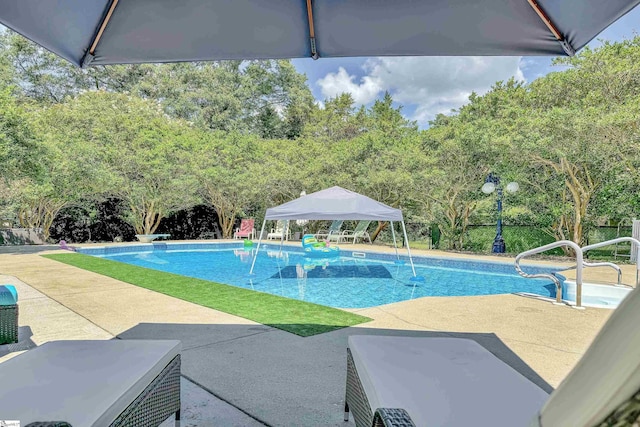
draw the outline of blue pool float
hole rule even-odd
[[[324,242],[320,242],[316,239],[314,235],[308,234],[303,236],[302,243],[303,248],[306,256],[313,257],[322,257],[322,258],[338,256],[340,251],[339,247],[335,246],[329,246]]]

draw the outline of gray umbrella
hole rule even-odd
[[[0,23],[8,27],[77,65],[127,63],[195,61],[203,60],[314,57],[434,55],[572,55],[608,26],[635,7],[640,0],[333,0],[179,0],[1,0],[0,5]]]

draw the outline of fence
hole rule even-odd
[[[557,240],[543,229],[535,226],[514,226],[505,224],[502,233],[507,253],[515,254],[551,243]],[[412,245],[423,249],[434,248],[447,250],[447,245],[436,226],[423,223],[407,223],[407,230],[409,239]],[[490,225],[470,225],[465,233],[463,250],[478,253],[491,253],[493,243],[496,233],[495,223]],[[618,237],[628,237],[632,235],[632,226],[603,226],[593,227],[588,230],[585,245],[598,243]],[[624,243],[590,251],[585,255],[591,258],[604,259],[629,259],[632,245]],[[563,255],[563,251],[559,248],[546,253],[550,255]],[[381,235],[382,241],[389,241],[391,232]]]

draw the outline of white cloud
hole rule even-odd
[[[367,104],[375,100],[382,89],[379,85],[377,78],[368,76],[364,76],[359,83],[354,82],[356,76],[350,76],[343,67],[340,66],[337,73],[328,73],[325,77],[318,80],[317,83],[321,88],[323,96],[327,98],[332,98],[343,93],[349,93],[353,96],[354,100],[357,104]]]
[[[521,58],[517,57],[390,57],[388,58],[372,58],[366,61],[362,67],[364,76],[360,78],[354,75],[349,75],[345,69],[340,67],[337,73],[330,73],[317,81],[325,97],[334,97],[343,92],[350,92],[358,104],[367,104],[373,101],[384,91],[389,91],[396,102],[416,110],[410,119],[417,120],[421,125],[425,125],[439,113],[449,113],[451,109],[458,108],[468,102],[469,95],[473,92],[485,94],[495,82],[513,77],[517,80],[524,81]]]

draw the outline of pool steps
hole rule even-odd
[[[515,262],[515,270],[524,278],[546,278],[552,280],[556,286],[556,304],[563,305],[567,303],[577,309],[583,309],[584,305],[600,307],[609,307],[618,303],[631,291],[621,284],[621,268],[615,264],[608,262],[601,262],[591,263],[584,261],[584,253],[590,250],[623,242],[630,242],[640,247],[640,241],[631,237],[618,238],[582,247],[571,241],[565,240],[559,241],[523,252],[517,255]],[[576,253],[576,277],[574,281],[560,280],[555,273],[528,273],[522,270],[519,262],[528,256],[545,252],[558,247],[571,247]],[[583,267],[604,267],[602,266],[614,268],[618,274],[617,286],[612,287],[608,285],[590,284],[584,283],[582,279]],[[640,257],[636,259],[636,286],[638,286],[640,267]],[[583,294],[589,300],[588,304],[583,304]],[[610,289],[602,289],[603,285]],[[594,299],[602,303],[592,302]]]

